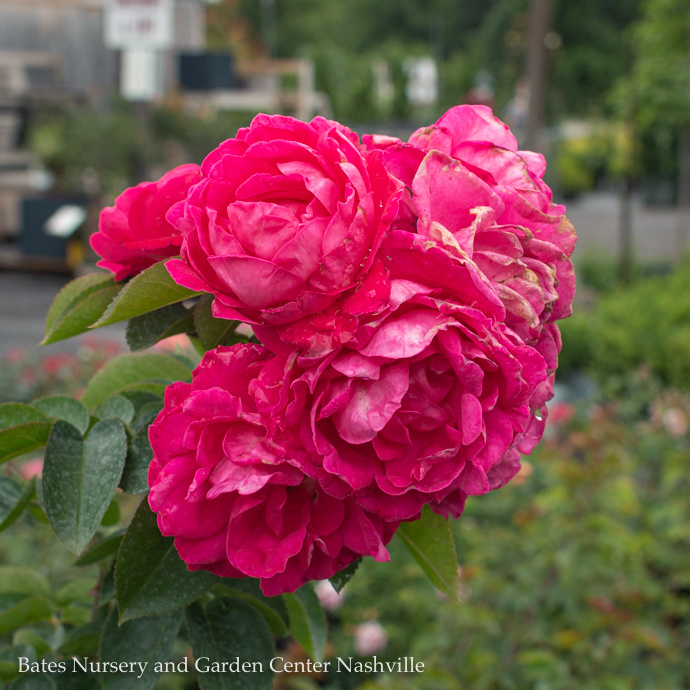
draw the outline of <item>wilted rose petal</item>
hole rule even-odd
[[[571,314],[575,285],[575,276],[570,258],[576,241],[575,231],[565,216],[565,207],[553,203],[551,191],[542,180],[546,165],[542,155],[518,150],[517,142],[505,124],[496,118],[486,106],[465,106],[453,107],[433,125],[416,131],[407,143],[363,137],[368,148],[382,149],[388,171],[400,179],[407,189],[392,227],[428,236],[449,250],[474,262],[493,287],[506,310],[505,322],[528,344],[537,344],[544,326]]]

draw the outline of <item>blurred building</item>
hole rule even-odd
[[[26,200],[46,192],[51,182],[25,149],[26,122],[39,107],[88,103],[106,109],[115,92],[132,101],[155,101],[174,91],[184,106],[191,112],[207,113],[219,110],[283,112],[306,120],[317,114],[330,114],[328,99],[314,90],[314,67],[309,60],[265,60],[236,64],[231,55],[206,53],[205,5],[213,0],[0,0],[0,241],[22,239],[26,236]],[[31,253],[39,245],[32,243]]]
[[[106,42],[105,27],[107,14],[113,4],[136,5],[140,0],[0,0],[0,240],[12,240],[21,249],[20,254],[38,252],[50,256],[61,252],[61,246],[48,237],[41,239],[42,229],[28,231],[27,226],[36,215],[36,205],[31,206],[32,201],[43,196],[50,186],[50,178],[25,148],[25,135],[28,120],[38,108],[85,103],[106,107],[112,95],[120,90],[124,50],[118,50]],[[177,54],[181,51],[203,51],[205,46],[204,4],[199,0],[160,0],[169,6],[171,13],[171,33],[167,47],[155,55],[158,67],[157,90],[160,94],[177,86]],[[26,240],[30,234],[37,241]]]

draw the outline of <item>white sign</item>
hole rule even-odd
[[[160,51],[148,48],[142,49],[127,49],[123,50],[121,57],[120,70],[121,81],[120,86],[120,92],[124,99],[131,101],[141,101],[146,102],[151,101],[162,94]]]
[[[173,41],[173,0],[105,0],[105,42],[107,47],[117,49],[137,48],[162,49],[170,47]]]
[[[408,101],[415,106],[421,106],[432,105],[437,101],[438,95],[438,74],[435,61],[430,57],[426,57],[414,58],[410,57],[405,60],[403,67],[407,75],[406,94]]]

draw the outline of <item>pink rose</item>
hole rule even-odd
[[[158,525],[163,535],[175,537],[175,548],[191,570],[206,569],[222,576],[260,578],[262,589],[268,596],[293,591],[309,580],[328,578],[364,554],[379,560],[389,560],[385,544],[392,536],[398,523],[386,522],[351,499],[332,498],[312,479],[295,466],[295,459],[305,454],[299,440],[287,425],[282,429],[273,423],[273,417],[282,414],[290,399],[287,385],[293,360],[274,356],[260,345],[237,345],[208,352],[193,374],[192,384],[176,383],[167,388],[164,408],[150,428],[149,435],[154,454],[149,473],[149,504],[158,514]]]
[[[402,187],[387,174],[378,151],[363,153],[354,134],[342,126],[319,117],[306,124],[290,117],[258,115],[251,124],[210,154],[202,165],[204,180],[194,188],[185,202],[174,207],[168,218],[183,231],[182,259],[168,263],[169,271],[178,284],[215,294],[213,308],[215,316],[271,326],[283,325],[320,312],[365,279],[396,210]]]
[[[173,205],[186,197],[189,189],[202,178],[199,166],[189,164],[180,166],[168,172],[158,182],[144,182],[125,191],[117,197],[114,206],[104,208],[100,214],[99,231],[91,236],[90,241],[93,250],[102,258],[97,265],[115,273],[115,280],[119,281],[138,273],[157,262],[179,254],[182,237],[182,233],[166,220],[166,215]]]
[[[386,313],[403,299],[408,289],[416,290],[423,284],[427,293],[450,300],[459,305],[473,306],[489,317],[502,321],[506,315],[505,309],[490,283],[473,262],[447,251],[442,244],[406,231],[392,231],[387,234],[366,278],[356,289],[320,313],[274,329],[255,326],[254,330],[261,341],[273,351],[290,351],[296,347],[300,352],[300,362],[304,364],[327,355],[377,324]],[[394,295],[392,277],[396,279]]]
[[[551,192],[543,181],[545,163],[542,155],[517,150],[517,142],[507,127],[484,106],[458,106],[450,110],[434,125],[418,130],[410,138],[409,144],[375,136],[364,136],[366,148],[382,150],[388,170],[408,187],[393,227],[431,237],[459,255],[471,259],[491,283],[506,308],[506,324],[515,330],[526,343],[537,343],[545,324],[569,316],[576,282],[570,258],[577,238],[562,206],[553,204]]]
[[[379,322],[362,327],[352,341],[322,361],[312,364],[290,384],[295,397],[288,418],[301,421],[301,438],[309,455],[295,456],[295,463],[335,497],[353,496],[368,510],[390,520],[414,519],[425,503],[446,514],[460,515],[467,494],[482,494],[504,482],[520,468],[512,453],[519,444],[521,452],[531,451],[530,441],[543,430],[531,421],[544,414],[541,387],[547,379],[546,362],[535,348],[525,345],[512,331],[473,306],[465,306],[433,296],[435,290],[408,278],[395,278],[397,272],[415,275],[409,264],[420,263],[416,277],[424,276],[425,247],[409,243],[406,252],[389,252],[401,235],[413,238],[409,233],[394,232],[382,251],[391,256],[391,309]],[[501,465],[507,454],[509,463]]]

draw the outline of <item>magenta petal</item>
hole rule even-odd
[[[438,151],[432,151],[423,159],[412,185],[414,206],[423,225],[427,227],[434,221],[440,223],[452,234],[459,233],[473,224],[475,217],[471,212],[475,207],[492,207],[499,215],[503,210],[503,203],[487,184],[470,172],[458,161]]]
[[[210,291],[210,286],[193,271],[188,268],[186,263],[178,259],[174,259],[169,261],[165,264],[167,271],[175,282],[182,286],[195,291]]]
[[[386,425],[392,416],[400,407],[401,401],[407,390],[409,378],[407,366],[405,362],[392,366],[386,367],[378,380],[357,382],[349,394],[349,400],[346,406],[334,416],[335,423],[342,439],[349,443],[360,444],[372,440]]]
[[[248,256],[233,256],[231,257],[210,257],[209,262],[219,277],[228,285],[241,301],[255,309],[267,308],[280,301],[295,299],[304,285],[304,281],[294,274],[270,262]]]
[[[468,445],[477,439],[483,430],[482,409],[480,401],[474,395],[468,394],[463,394],[461,403],[462,425],[463,436],[462,441],[463,445]]]
[[[433,339],[437,332],[447,324],[447,319],[431,310],[419,309],[405,314],[399,317],[392,317],[386,320],[375,332],[368,344],[360,350],[361,354],[371,357],[384,357],[390,360],[412,357],[425,349]]]

